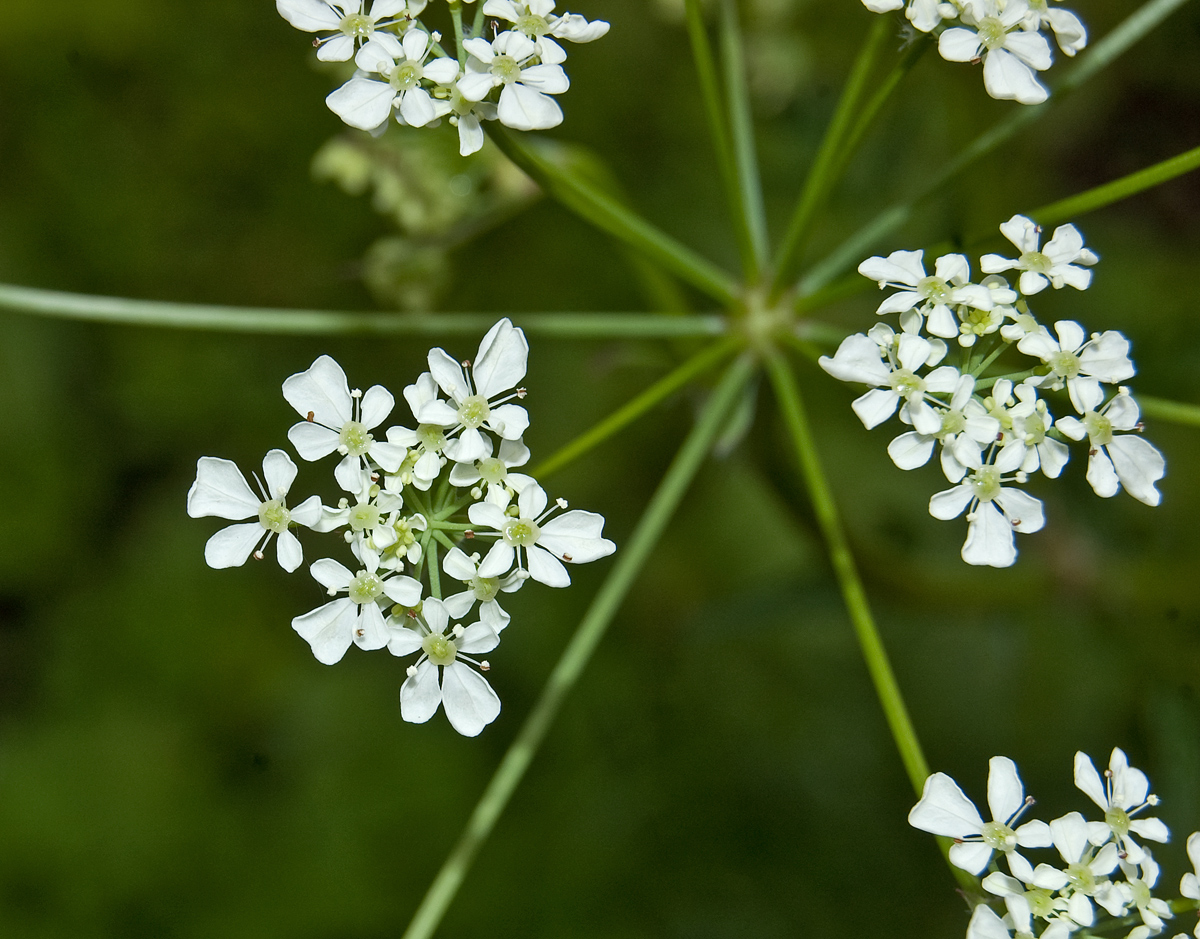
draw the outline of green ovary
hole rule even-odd
[[[545,34],[549,27],[549,25],[544,17],[534,14],[528,14],[518,19],[516,25],[517,30],[529,37],[536,40]]]
[[[266,529],[277,534],[287,531],[291,518],[290,513],[281,500],[273,500],[264,503],[260,506],[258,517],[261,525]]]
[[[349,599],[353,602],[361,605],[373,601],[383,594],[382,581],[378,575],[361,570],[349,584]]]
[[[349,421],[342,428],[339,434],[339,442],[349,455],[360,456],[366,454],[373,441],[373,436],[369,433],[364,425],[357,421]]]
[[[521,73],[521,68],[517,60],[505,53],[494,57],[490,67],[492,74],[499,78],[506,84],[519,80]]]
[[[507,475],[507,469],[503,463],[497,458],[488,458],[477,462],[477,468],[483,481],[492,484],[503,482]]]
[[[952,290],[943,279],[933,276],[929,276],[918,280],[917,291],[931,302],[940,303],[944,302]]]
[[[446,439],[443,430],[440,426],[432,424],[420,424],[416,432],[419,440],[428,450],[438,452],[446,445]]]
[[[1029,270],[1038,273],[1045,274],[1052,268],[1053,263],[1047,255],[1039,251],[1024,253],[1021,259]]]
[[[350,527],[355,531],[361,531],[375,527],[379,524],[380,512],[376,506],[369,503],[360,503],[350,510],[348,521]]]
[[[1070,884],[1074,889],[1087,895],[1093,895],[1097,885],[1095,875],[1085,864],[1070,864],[1066,871]]]
[[[1068,379],[1078,377],[1081,367],[1080,358],[1072,352],[1061,351],[1051,355],[1047,363],[1055,375]]]
[[[465,427],[472,429],[477,429],[485,423],[491,413],[487,400],[479,395],[472,395],[463,400],[458,410],[458,417]]]
[[[350,38],[363,39],[370,37],[374,29],[374,21],[368,16],[361,14],[353,14],[343,17],[339,26],[342,33]]]
[[[499,578],[481,578],[477,576],[472,579],[471,584],[475,597],[482,602],[488,602],[494,600],[499,591]]]
[[[972,483],[977,499],[981,502],[989,502],[999,495],[1001,490],[1000,472],[993,466],[984,466],[975,472],[972,478]],[[1012,831],[1005,826],[1001,826],[1007,831]],[[985,841],[987,828],[985,824]]]
[[[505,524],[502,534],[503,538],[508,544],[516,546],[528,546],[535,543],[540,535],[540,527],[533,521],[526,518],[517,518]]]
[[[1108,418],[1095,412],[1090,412],[1084,417],[1083,422],[1088,432],[1091,446],[1105,446],[1113,442],[1112,424]]]
[[[418,62],[408,61],[394,70],[389,77],[389,83],[400,92],[418,87],[424,71]]]
[[[454,662],[457,652],[457,647],[455,642],[440,633],[431,633],[422,640],[422,647],[432,663],[439,666],[448,666]]]
[[[898,394],[906,398],[912,394],[924,392],[926,383],[909,369],[898,369],[890,376],[889,381],[891,388]]]
[[[1000,19],[996,17],[984,17],[980,22],[977,29],[979,40],[988,50],[1004,46],[1007,31]]]
[[[939,435],[943,437],[960,433],[965,429],[966,422],[963,413],[958,410],[948,410],[942,414],[942,426]]]
[[[1130,830],[1131,822],[1129,815],[1125,810],[1115,806],[1109,808],[1105,814],[1105,821],[1119,839],[1127,836]]]
[[[1050,891],[1043,888],[1031,888],[1025,894],[1025,898],[1029,905],[1032,915],[1040,917],[1049,917],[1055,912],[1054,907],[1053,895]]]
[[[1017,842],[1015,832],[1004,823],[994,821],[983,824],[982,833],[983,842],[994,850],[1006,851],[1016,846]]]

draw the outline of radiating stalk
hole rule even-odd
[[[1186,403],[1137,394],[1135,398],[1143,416],[1171,422],[1200,427],[1200,405]]]
[[[641,251],[681,278],[725,305],[733,305],[740,291],[738,283],[729,273],[665,233],[587,180],[548,159],[519,135],[503,129],[488,128],[488,133],[500,149],[554,198],[589,223]]]
[[[746,358],[739,358],[727,370],[656,490],[630,538],[619,548],[613,568],[595,597],[550,676],[540,696],[505,755],[469,819],[462,835],[436,876],[402,939],[430,939],[458,890],[478,850],[486,840],[537,751],[568,693],[573,687],[703,463],[754,368]]]
[[[219,306],[152,301],[79,294],[0,284],[0,309],[52,317],[117,324],[245,333],[311,335],[407,335],[434,336],[483,334],[504,314],[528,333],[556,338],[673,338],[718,336],[727,332],[726,320],[718,315],[651,316],[644,313],[371,313]]]
[[[977,160],[990,153],[1018,132],[1044,116],[1069,93],[1078,88],[1127,50],[1188,0],[1149,0],[1091,48],[1081,53],[1075,65],[1058,81],[1052,83],[1053,96],[1046,103],[1030,106],[1013,105],[1016,110],[979,136],[909,196],[879,213],[803,276],[797,286],[799,295],[812,294],[864,258],[874,244],[900,227],[910,216],[915,206],[935,192]]]
[[[832,170],[853,115],[858,106],[879,52],[892,28],[891,18],[877,16],[852,67],[851,72],[807,177],[787,230],[778,250],[773,265],[772,293],[782,285],[800,251],[812,218],[836,182]]]
[[[768,238],[762,189],[754,136],[753,119],[747,78],[743,39],[735,0],[720,0],[721,24],[720,37],[732,141],[732,150],[745,225],[751,239],[752,261],[745,272],[747,283],[754,283],[767,262]]]
[[[744,268],[750,271],[754,264],[754,250],[735,165],[727,118],[717,77],[715,61],[704,22],[701,0],[686,0],[686,19],[693,59],[697,72],[707,120],[737,244]]]
[[[742,343],[740,337],[731,336],[705,348],[594,426],[558,450],[531,471],[531,475],[539,480],[561,469],[625,427],[693,379],[733,353]]]

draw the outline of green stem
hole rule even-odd
[[[874,244],[897,229],[907,221],[916,205],[944,187],[946,183],[979,159],[993,151],[1025,127],[1049,113],[1055,104],[1082,85],[1114,60],[1188,0],[1149,0],[1085,53],[1054,87],[1053,97],[1044,104],[1021,107],[983,133],[904,200],[882,211],[815,266],[800,281],[796,288],[800,295],[811,295],[862,259]]]
[[[431,520],[435,520],[440,522],[452,516],[476,500],[469,497],[461,501],[443,509],[431,517]]]
[[[736,0],[720,0],[721,26],[720,37],[733,150],[744,226],[749,233],[752,250],[751,263],[745,267],[746,282],[754,283],[765,265],[768,253],[768,236],[757,156],[749,91],[747,83],[743,39],[737,12]]]
[[[1138,394],[1135,399],[1139,406],[1144,416],[1171,422],[1200,427],[1200,405],[1179,402]]]
[[[456,43],[457,58],[460,68],[464,68],[466,63],[466,51],[463,44],[464,38],[462,16],[462,0],[448,0],[453,26]]]
[[[584,433],[575,438],[538,465],[530,474],[540,480],[561,469],[631,423],[677,390],[733,353],[742,344],[739,337],[728,337],[701,351]]]
[[[433,538],[423,551],[423,558],[428,550],[427,566],[430,585],[430,594],[434,599],[442,600],[440,578],[440,570],[438,562],[437,544],[432,542],[437,541],[438,532],[434,531]]]
[[[980,375],[1009,347],[1009,343],[1003,342],[996,348],[970,371],[976,378]]]
[[[484,14],[483,9],[484,3],[478,1],[476,11],[472,27],[472,38],[481,36],[484,23]]]
[[[734,233],[744,268],[750,270],[754,263],[754,249],[750,232],[746,222],[747,215],[742,204],[742,190],[739,183],[717,77],[715,61],[704,23],[701,0],[686,0],[686,19],[693,59],[698,75],[706,116],[731,218],[734,224]]]
[[[130,299],[79,294],[0,284],[0,309],[52,317],[116,324],[247,333],[309,335],[402,335],[438,336],[485,333],[504,313],[371,313],[204,305]],[[529,334],[561,338],[673,338],[717,336],[727,332],[726,318],[716,315],[658,317],[640,313],[537,313],[508,315]]]
[[[727,272],[660,230],[591,183],[564,169],[543,153],[539,153],[537,139],[523,139],[506,129],[488,128],[489,135],[505,155],[529,175],[554,198],[586,221],[644,253],[681,278],[725,305],[733,305],[739,293],[739,285]]]
[[[977,380],[974,389],[977,393],[991,389],[995,383],[1001,380],[1009,380],[1015,385],[1031,377],[1041,374],[1046,374],[1046,369],[1034,368],[1018,372],[989,377]]]
[[[538,700],[513,741],[471,815],[462,834],[436,876],[402,939],[430,939],[462,882],[479,848],[486,841],[537,751],[566,696],[574,686],[700,468],[753,370],[750,361],[740,357],[726,372],[656,490],[630,538],[619,550],[615,563],[552,672]]]
[[[849,126],[851,118],[861,98],[879,51],[893,28],[889,17],[876,17],[852,67],[850,75],[820,146],[815,160],[805,180],[804,186],[782,242],[776,254],[773,266],[772,295],[783,284],[795,259],[799,254],[811,220],[833,186],[833,165]]]
[[[1024,214],[1043,225],[1051,225],[1074,218],[1124,199],[1200,167],[1200,146],[1193,149],[1121,178]]]
[[[452,523],[434,519],[429,521],[429,526],[435,531],[454,531],[461,532],[471,530],[476,527],[468,523]]]

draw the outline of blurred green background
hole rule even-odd
[[[323,351],[336,355],[359,386],[382,382],[398,393],[421,369],[427,342],[266,338],[95,326],[0,314],[0,483],[6,515],[0,546],[0,936],[366,939],[399,935],[609,564],[578,570],[572,591],[522,590],[491,675],[505,710],[479,740],[460,739],[441,718],[417,727],[398,718],[399,661],[353,650],[337,668],[320,667],[288,622],[322,600],[317,584],[267,563],[219,573],[203,566],[202,545],[219,523],[187,519],[183,499],[202,453],[255,466],[295,419],[278,386]],[[967,919],[930,839],[904,824],[913,799],[868,682],[765,389],[750,437],[707,468],[574,694],[444,922],[444,937],[961,936]],[[460,165],[447,127],[379,154],[353,136],[313,157],[342,127],[321,100],[339,79],[265,1],[5,0],[0,29],[0,281],[50,288],[184,301],[342,309],[433,305],[446,310],[639,310],[663,301],[663,289],[619,249],[488,159]],[[1149,773],[1177,839],[1160,852],[1169,893],[1183,868],[1183,836],[1200,826],[1199,431],[1153,421],[1149,435],[1169,459],[1161,509],[1091,494],[1078,454],[1061,481],[1030,486],[1047,503],[1047,530],[1020,538],[1016,568],[972,571],[957,558],[965,526],[928,517],[928,494],[944,486],[935,467],[903,475],[886,458],[887,431],[865,432],[847,407],[854,391],[805,366],[803,378],[885,636],[931,761],[982,800],[988,756],[1013,756],[1047,816],[1085,807],[1069,776],[1076,748],[1104,761],[1115,744]],[[1200,144],[1200,8],[1191,4],[1047,119],[961,178],[879,252],[989,232],[1003,219]],[[572,50],[565,122],[552,136],[591,149],[647,216],[727,265],[736,263],[676,2],[592,0],[572,9],[614,24],[604,41]],[[1137,392],[1200,401],[1195,325],[1200,184],[1195,174],[1079,221],[1102,260],[1091,291],[1040,297],[1038,315],[1127,331],[1139,369]],[[870,16],[857,1],[749,0],[744,5],[769,215],[780,231]],[[925,56],[872,133],[815,237],[810,261],[1015,105],[986,99],[978,70]],[[531,354],[528,445],[543,457],[654,380],[690,350],[680,344],[535,341]],[[687,392],[551,481],[551,492],[606,515],[609,536],[622,543],[690,421],[701,392]],[[1074,8],[1100,36],[1128,12],[1121,0],[1081,0]],[[826,315],[851,330],[870,325],[877,294],[867,292]],[[333,494],[326,467],[304,466],[296,491]],[[444,343],[466,357],[475,339]]]

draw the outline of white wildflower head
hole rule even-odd
[[[1053,238],[1043,247],[1039,247],[1041,228],[1025,216],[1015,215],[1000,226],[1001,233],[1021,251],[1019,258],[1011,259],[995,254],[985,255],[981,260],[981,268],[988,273],[997,273],[1013,269],[1021,271],[1019,286],[1021,293],[1027,296],[1037,294],[1048,286],[1058,289],[1068,285],[1080,290],[1088,289],[1093,274],[1087,268],[1098,263],[1098,255],[1084,247],[1082,236],[1073,224],[1056,227]]]

